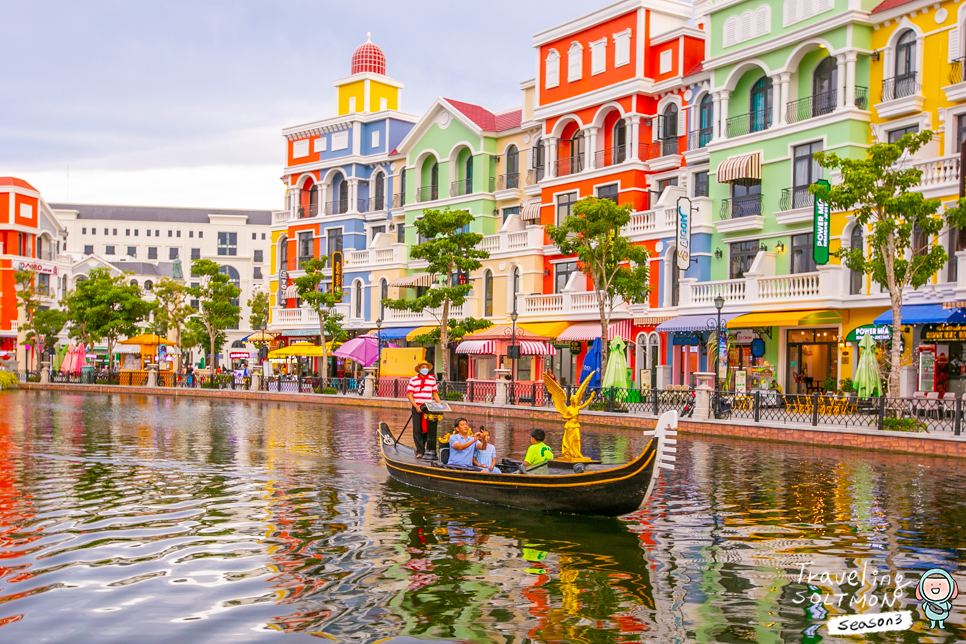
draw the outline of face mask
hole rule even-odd
[[[428,369],[422,368],[424,369],[420,369],[419,372],[422,375],[428,375],[429,371]]]

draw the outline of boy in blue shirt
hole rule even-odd
[[[450,452],[447,465],[456,465],[472,467],[473,463],[474,448],[479,445],[478,437],[474,435],[469,435],[469,425],[465,418],[461,418],[456,421],[455,432],[450,436],[449,441]]]

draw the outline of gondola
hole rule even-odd
[[[607,516],[619,516],[636,511],[650,494],[659,469],[673,469],[675,439],[668,437],[676,434],[677,411],[670,411],[661,416],[648,444],[638,457],[628,463],[618,464],[564,464],[553,462],[528,470],[518,463],[503,459],[499,466],[500,472],[484,473],[473,469],[417,459],[412,448],[397,442],[387,424],[381,421],[378,428],[382,453],[391,478],[407,485],[451,496],[526,510]]]

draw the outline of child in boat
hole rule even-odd
[[[474,465],[473,460],[474,448],[479,446],[478,436],[469,434],[469,425],[465,418],[461,418],[456,421],[455,427],[456,431],[450,436],[449,441],[450,452],[447,464],[471,467]]]
[[[479,441],[474,451],[473,460],[473,465],[485,472],[492,472],[495,466],[495,448],[489,441],[489,432],[482,427],[477,435]]]
[[[524,465],[528,468],[534,467],[554,458],[552,451],[544,442],[545,436],[544,430],[536,428],[531,431],[531,444],[527,451],[524,461]]]

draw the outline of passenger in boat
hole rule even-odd
[[[485,472],[492,472],[495,466],[495,447],[489,441],[489,432],[481,427],[477,435],[479,441],[473,455],[473,465]]]
[[[474,449],[480,447],[480,442],[477,435],[471,435],[468,423],[465,418],[461,418],[456,421],[455,432],[450,436],[449,441],[450,452],[449,453],[448,465],[455,465],[471,467],[474,465]]]
[[[414,446],[417,458],[422,458],[428,444],[433,451],[436,441],[438,417],[431,414],[423,414],[422,406],[431,401],[440,402],[436,378],[431,373],[432,366],[429,362],[421,361],[416,366],[416,375],[410,379],[407,389],[407,397],[412,407],[412,426]]]
[[[554,458],[553,454],[550,448],[543,442],[546,436],[544,430],[536,428],[531,431],[531,444],[527,451],[524,461],[524,465],[529,468],[539,465]]]

